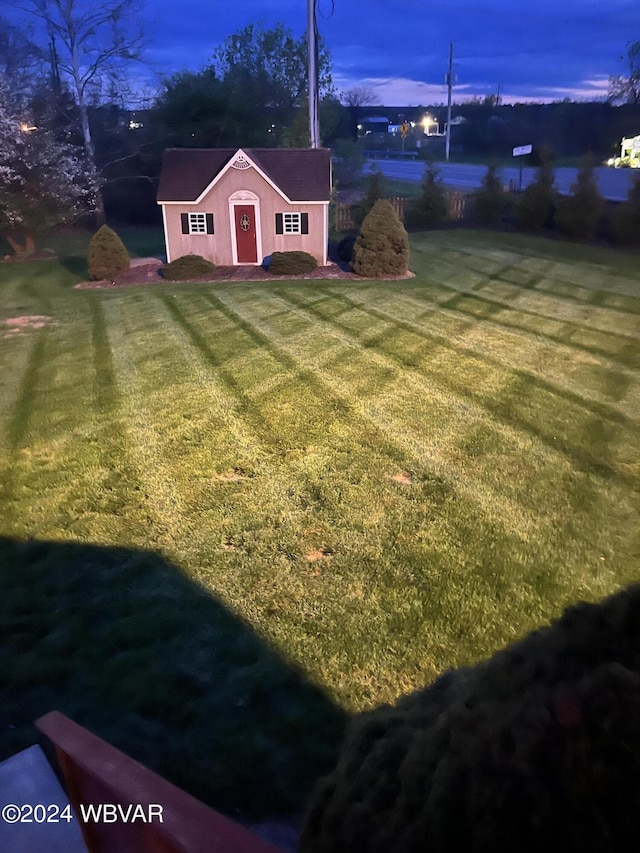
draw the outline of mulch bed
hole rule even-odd
[[[192,281],[203,282],[264,281],[268,280],[299,279],[333,279],[364,280],[352,272],[343,270],[337,265],[332,263],[325,267],[320,267],[310,272],[300,275],[274,276],[260,266],[220,266],[211,274],[205,277],[194,279]],[[159,259],[145,258],[132,261],[130,269],[112,281],[105,280],[84,282],[74,285],[78,289],[92,289],[122,287],[143,284],[164,283],[181,284],[181,282],[169,282],[163,278],[160,272],[162,263]]]

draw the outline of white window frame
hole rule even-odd
[[[302,214],[299,212],[283,212],[282,216],[283,232],[284,235],[298,235],[302,234]]]
[[[188,219],[189,235],[207,235],[206,217],[206,213],[195,212],[197,213],[188,212]]]

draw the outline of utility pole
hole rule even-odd
[[[316,0],[307,0],[308,20],[308,54],[309,112],[310,148],[320,148],[320,143],[318,104],[318,56],[317,45],[318,39],[316,13]]]
[[[450,44],[448,71],[446,79],[448,90],[447,113],[446,138],[445,141],[445,158],[448,163],[450,156],[451,122],[452,104],[452,93],[453,79],[452,75],[453,59],[453,43]]]

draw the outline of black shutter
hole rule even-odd
[[[283,221],[283,213],[275,213],[275,220],[276,234],[284,234]]]
[[[181,218],[182,234],[189,234],[189,217],[187,213],[181,213]]]
[[[214,234],[214,219],[212,213],[206,213],[206,234]]]
[[[301,213],[301,234],[309,234],[308,219],[308,213]]]

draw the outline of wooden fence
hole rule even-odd
[[[357,218],[358,205],[337,202],[335,208],[335,216],[336,230],[340,232],[357,228]],[[446,192],[448,203],[448,219],[453,220],[459,220],[464,217],[467,194],[459,190],[452,190]],[[400,197],[393,197],[388,199],[401,221],[405,219],[405,208],[412,200]]]

